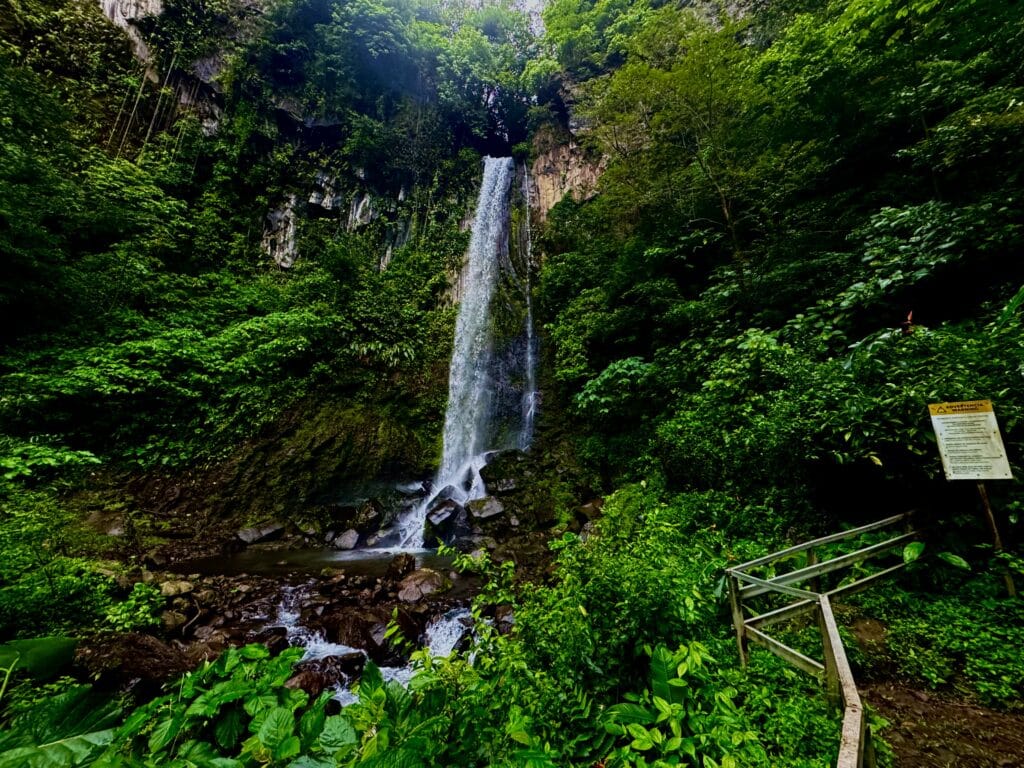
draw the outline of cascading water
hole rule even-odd
[[[290,645],[304,647],[303,662],[353,654],[366,655],[365,651],[350,646],[329,642],[321,631],[313,630],[302,625],[299,606],[301,595],[292,588],[286,587],[283,591],[275,625],[284,628]],[[466,607],[456,607],[433,619],[424,630],[424,648],[437,658],[450,656],[471,630],[472,614]],[[411,665],[400,667],[379,667],[382,677],[387,681],[395,681],[407,686],[415,671]],[[358,700],[356,695],[346,687],[347,680],[339,683],[335,689],[335,697],[344,707]]]
[[[508,253],[510,198],[509,191],[515,171],[512,158],[487,158],[485,164],[468,254],[462,277],[464,289],[456,323],[455,341],[449,374],[449,392],[443,439],[443,456],[431,494],[398,522],[400,547],[406,549],[421,549],[424,544],[424,525],[430,505],[443,493],[461,506],[487,493],[479,471],[486,464],[486,452],[511,444],[522,448],[524,425],[520,425],[511,441],[503,440],[496,405],[497,393],[507,385],[505,373],[495,363],[492,327],[492,306],[504,265],[511,265]],[[532,383],[532,327],[527,346],[530,372],[527,376]]]
[[[525,203],[524,221],[525,241],[524,245],[525,265],[525,281],[524,290],[526,305],[525,333],[526,337],[525,364],[525,382],[522,407],[523,415],[518,447],[522,450],[526,450],[532,441],[534,421],[536,413],[538,395],[536,383],[535,359],[536,355],[533,324],[531,276],[532,258],[532,231],[530,219],[531,210],[530,191],[530,178],[524,161],[522,168],[523,184],[523,196]]]

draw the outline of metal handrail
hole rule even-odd
[[[816,547],[845,540],[912,520],[912,511],[843,532],[814,539],[727,569],[731,608],[741,662],[746,667],[749,641],[763,646],[797,668],[819,678],[824,678],[830,701],[842,707],[843,719],[837,768],[873,768],[875,764],[873,744],[861,701],[833,613],[830,598],[858,591],[906,566],[903,562],[830,590],[820,590],[816,582],[819,577],[886,553],[916,537],[918,532],[910,530],[881,542],[820,562],[815,561],[813,551]],[[766,634],[763,628],[812,612],[817,616],[822,639],[824,663],[818,662]],[[749,569],[768,565],[801,552],[807,552],[811,563],[794,571],[767,578],[751,575]],[[747,618],[744,601],[772,593],[785,595],[797,601]],[[792,584],[809,581],[814,585],[814,589],[796,587]]]

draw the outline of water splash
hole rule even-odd
[[[468,608],[455,608],[447,612],[433,621],[425,630],[425,646],[430,652],[433,657],[446,657],[450,656],[469,631],[467,625],[472,616]]]
[[[364,650],[342,644],[328,642],[322,632],[311,629],[301,624],[300,594],[293,587],[285,587],[282,593],[282,599],[277,612],[277,623],[272,626],[284,627],[289,645],[303,647],[305,651],[301,661],[314,660],[357,653],[367,656]],[[448,657],[471,630],[470,626],[471,612],[466,607],[457,607],[432,620],[425,629],[423,638],[425,647],[434,657]],[[387,682],[395,681],[407,687],[415,672],[415,668],[408,664],[404,666],[379,666],[383,679]],[[343,707],[358,702],[358,695],[344,681],[336,684],[334,697]]]
[[[282,592],[282,600],[278,608],[276,626],[284,628],[289,645],[303,647],[305,651],[301,661],[321,659],[332,656],[341,656],[353,653],[366,653],[362,650],[346,645],[329,642],[322,632],[313,630],[300,624],[300,595],[291,587],[285,587]]]

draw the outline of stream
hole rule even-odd
[[[270,626],[284,628],[290,646],[304,648],[305,652],[300,662],[321,660],[333,657],[345,658],[357,654],[369,658],[363,649],[328,641],[321,631],[311,629],[301,624],[298,593],[292,588],[286,588],[283,592],[276,619]],[[465,607],[455,607],[434,619],[426,626],[422,639],[422,647],[428,650],[434,657],[446,657],[452,654],[460,643],[471,630],[472,618],[469,609]],[[402,666],[379,666],[384,681],[395,681],[407,686],[414,673],[413,667],[409,664]],[[358,699],[349,687],[354,681],[349,675],[334,686],[334,698],[345,707]]]

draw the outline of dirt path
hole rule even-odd
[[[891,723],[881,734],[894,751],[894,766],[900,768],[1024,768],[1024,714],[1007,714],[972,704],[943,698],[934,693],[922,691],[896,683],[881,682],[864,686],[861,690],[862,696],[876,712]]]

